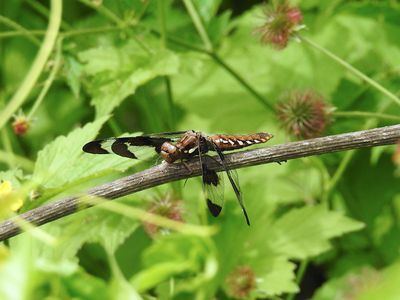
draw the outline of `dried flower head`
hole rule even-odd
[[[255,274],[250,267],[246,265],[241,265],[243,266],[239,266],[230,273],[226,280],[226,291],[231,298],[237,299],[241,299],[247,297],[255,289],[256,285],[256,279]]]
[[[374,269],[368,267],[364,267],[358,271],[346,277],[346,279],[343,293],[340,299],[349,300],[356,299],[367,290],[372,286],[376,286],[382,282],[382,274],[378,271]]]
[[[273,7],[268,7],[264,10],[265,20],[264,24],[258,27],[256,31],[260,36],[260,38],[263,43],[272,45],[279,49],[285,48],[291,36],[296,32],[303,28],[300,24],[303,18],[302,14],[299,8],[295,7],[292,7],[285,1]]]
[[[182,201],[174,199],[172,195],[167,195],[165,198],[156,200],[157,201],[152,202],[147,211],[147,212],[162,216],[175,221],[183,221],[182,216],[183,211],[182,206]],[[144,222],[143,225],[146,232],[150,237],[154,238],[158,233],[164,234],[168,234],[169,230],[152,223]]]
[[[14,121],[12,124],[14,131],[16,135],[21,136],[25,134],[28,130],[30,127],[30,123],[31,123],[27,116],[21,111],[16,115],[14,117]]]
[[[332,121],[332,113],[334,109],[332,106],[325,102],[322,96],[312,91],[294,91],[283,96],[281,101],[277,106],[277,115],[282,125],[289,134],[293,135],[297,138],[302,138],[306,139],[316,137],[321,135]]]

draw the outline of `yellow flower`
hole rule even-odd
[[[2,244],[0,244],[0,266],[1,268],[1,263],[3,263],[7,258],[9,254],[8,248]]]
[[[9,181],[3,181],[0,185],[0,215],[8,214],[11,211],[15,211],[19,209],[22,205],[23,204],[23,200],[17,193],[13,191],[11,182]]]

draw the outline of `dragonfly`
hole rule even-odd
[[[139,149],[148,148],[152,149],[167,163],[173,163],[177,161],[185,162],[192,159],[198,159],[201,166],[202,182],[203,190],[209,212],[215,217],[219,216],[223,207],[224,197],[224,191],[223,174],[217,172],[209,167],[211,162],[217,162],[226,174],[242,210],[247,224],[250,226],[250,221],[243,201],[238,179],[237,172],[229,167],[226,161],[224,152],[244,148],[256,144],[264,143],[271,139],[273,135],[269,133],[265,132],[250,134],[240,135],[218,134],[208,135],[199,131],[189,130],[184,131],[160,133],[127,137],[115,137],[95,140],[85,144],[82,149],[85,152],[95,154],[113,154],[132,159],[138,159],[137,155]],[[219,158],[219,162],[208,153],[215,152]]]

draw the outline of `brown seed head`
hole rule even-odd
[[[265,20],[264,24],[256,28],[256,32],[260,35],[260,38],[263,43],[271,45],[278,49],[282,49],[286,47],[289,40],[292,35],[298,30],[298,26],[301,22],[303,18],[300,9],[296,7],[291,7],[285,0],[283,3],[279,4],[275,7],[270,6],[264,10]]]
[[[288,133],[299,139],[301,138],[306,139],[316,137],[321,135],[332,121],[332,113],[334,109],[332,106],[325,102],[322,96],[312,91],[294,91],[283,96],[281,101],[277,106],[277,115],[279,120]]]
[[[250,267],[246,265],[239,266],[230,273],[226,280],[226,290],[229,296],[235,299],[242,299],[248,296],[255,289],[256,285],[256,279],[255,274]]]

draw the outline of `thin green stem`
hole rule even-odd
[[[400,116],[393,115],[389,114],[379,113],[374,112],[354,111],[336,111],[338,112],[333,112],[333,116],[341,118],[351,118],[355,117],[368,118],[374,118],[386,120],[391,121],[400,121]]]
[[[347,62],[328,50],[309,39],[305,37],[299,35],[298,37],[307,44],[320,51],[341,65],[349,71],[355,75],[363,80],[371,86],[377,90],[382,93],[398,105],[400,105],[400,99],[395,94],[391,92],[374,80],[367,76]]]
[[[36,45],[39,46],[40,46],[41,43],[40,40],[35,37],[30,31],[26,29],[22,26],[10,19],[4,16],[0,15],[0,23],[2,23],[16,30],[21,34],[25,36]]]
[[[164,48],[166,47],[167,37],[167,25],[166,27],[167,13],[166,9],[167,7],[167,1],[163,0],[159,0],[157,4],[158,4],[158,9],[160,24],[159,23],[160,31],[160,37],[161,47]],[[175,130],[175,108],[173,98],[171,83],[169,76],[164,76],[164,80],[166,91],[168,105],[169,111],[169,117],[170,121],[169,124],[170,130]]]
[[[170,128],[172,131],[176,129],[175,111],[175,107],[174,103],[172,90],[171,81],[169,77],[165,76],[164,78],[167,96],[169,110],[170,120]]]
[[[296,276],[296,281],[297,285],[300,285],[303,278],[308,265],[308,260],[306,259],[302,261],[301,261],[298,268]],[[296,293],[292,293],[287,295],[286,300],[293,300],[296,295]]]
[[[48,246],[55,246],[57,242],[57,239],[46,231],[39,228],[22,218],[18,215],[15,214],[13,220],[22,230],[27,232],[29,235],[38,240],[42,242]]]
[[[78,0],[82,3],[90,7],[95,10],[99,13],[111,20],[119,26],[125,26],[125,23],[115,14],[105,6],[103,4],[97,5],[93,2],[89,0]]]
[[[209,55],[213,58],[216,63],[217,63],[232,75],[237,81],[243,85],[243,87],[249,91],[265,108],[272,112],[274,112],[274,108],[268,103],[266,99],[253,88],[250,84],[246,82],[244,78],[242,77],[234,70],[228,65],[215,53],[210,53]]]
[[[114,136],[119,136],[123,133],[120,127],[114,118],[110,118],[107,122],[111,129]]]
[[[213,51],[213,47],[211,42],[206,31],[203,23],[200,16],[197,11],[191,0],[183,0],[183,1],[188,12],[196,29],[200,36],[206,49],[209,51]]]
[[[142,1],[143,5],[142,10],[137,14],[136,18],[137,22],[139,22],[145,14],[149,5],[150,1],[151,0],[146,0]]]
[[[345,156],[344,156],[334,174],[331,178],[327,186],[326,192],[326,196],[324,197],[329,198],[330,193],[338,183],[350,162],[356,152],[356,150],[352,150],[347,152],[346,151]],[[375,117],[368,119],[365,123],[363,127],[363,130],[376,126],[376,117]],[[384,111],[389,107],[390,103],[391,102],[387,102],[379,109],[378,114],[382,113]]]
[[[0,130],[6,124],[11,117],[20,107],[26,99],[37,81],[50,55],[55,43],[60,25],[62,13],[62,0],[51,0],[51,10],[49,24],[45,37],[37,55],[33,63],[24,80],[6,107],[0,114]]]
[[[75,36],[87,34],[92,34],[109,32],[121,30],[121,26],[101,26],[103,27],[86,28],[71,30],[62,32],[61,35],[65,38],[73,37]],[[129,26],[124,26],[127,27]]]
[[[177,221],[155,214],[144,211],[144,210],[129,206],[125,204],[114,201],[108,201],[103,199],[99,197],[93,197],[85,196],[80,199],[83,204],[93,205],[91,206],[97,205],[98,208],[110,211],[132,219],[137,220],[173,230],[185,234],[190,234],[202,236],[210,236],[216,232],[216,228],[190,224]]]
[[[202,53],[206,54],[210,54],[210,52],[205,49],[192,45],[181,40],[178,38],[169,36],[168,35],[167,40],[175,44],[191,50]],[[155,36],[160,37],[161,35],[161,33],[153,29],[149,31]]]
[[[34,10],[42,16],[47,20],[49,17],[49,12],[50,14],[48,7],[47,7],[36,0],[25,0],[24,2],[26,3]],[[67,30],[72,28],[73,27],[63,20],[61,20],[61,23],[60,28],[64,30]]]
[[[3,128],[1,131],[1,137],[2,143],[5,149],[5,151],[4,151],[8,159],[4,159],[3,161],[8,165],[10,169],[14,169],[16,166],[16,158],[12,148],[12,144],[8,135],[7,132],[6,128]]]
[[[56,54],[53,66],[49,76],[45,82],[41,91],[39,95],[35,101],[33,106],[27,117],[29,121],[33,119],[32,118],[35,113],[39,107],[47,93],[52,84],[61,65],[62,42],[62,38],[60,36],[57,41],[56,50]]]
[[[3,31],[5,32],[0,32],[0,39],[4,38],[20,36],[25,36],[29,38],[27,35],[27,33],[19,31]],[[45,34],[47,32],[43,30],[27,30],[28,33],[29,31],[29,36],[40,36]]]
[[[159,22],[160,31],[161,35],[160,38],[160,42],[162,47],[165,48],[166,44],[167,31],[166,26],[166,1],[164,0],[159,0],[157,3],[158,8]]]

